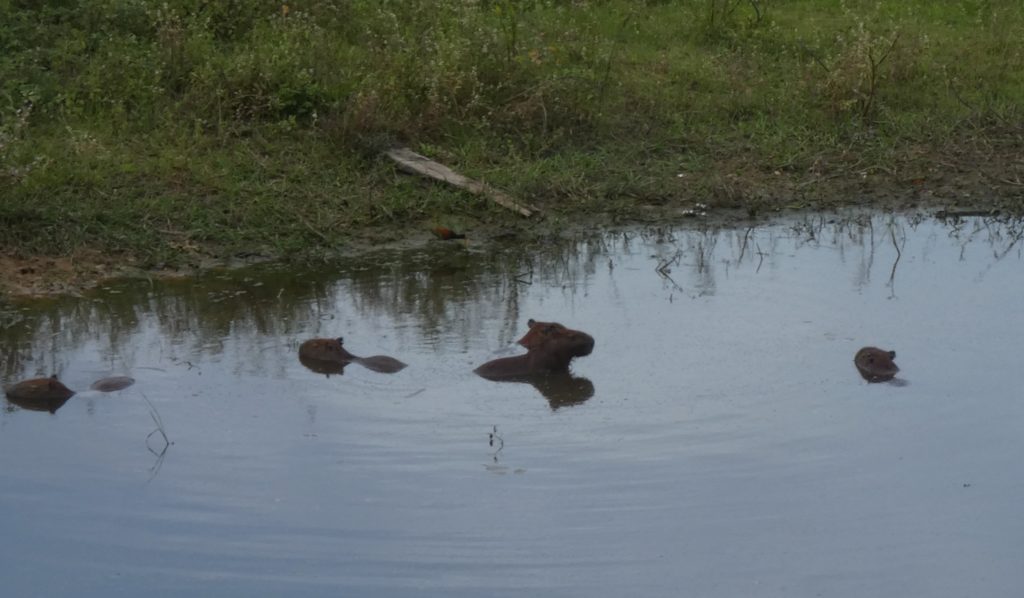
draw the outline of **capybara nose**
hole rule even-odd
[[[579,356],[586,356],[590,354],[593,350],[595,341],[593,337],[585,333],[579,333],[580,337],[581,346]]]

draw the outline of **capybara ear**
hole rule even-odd
[[[889,351],[889,355],[890,359],[895,359],[896,357],[896,352],[894,351]]]
[[[343,345],[344,341],[343,342],[343,337],[339,337],[336,339],[339,344],[339,345]]]
[[[541,340],[541,328],[538,327],[539,323],[532,319],[527,321],[529,329],[522,338],[519,339],[518,344],[529,349],[530,349]]]

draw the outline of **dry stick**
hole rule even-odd
[[[619,30],[613,38],[612,44],[605,66],[605,70],[598,90],[599,106],[603,109],[605,94],[610,77],[613,62],[616,57],[620,41],[620,37],[619,33],[624,30],[632,18],[632,14],[627,14],[625,18],[620,22]]]
[[[399,168],[407,172],[423,176],[447,183],[476,195],[481,195],[506,208],[516,212],[525,217],[530,217],[539,210],[534,207],[519,203],[510,196],[481,182],[468,178],[437,162],[403,147],[389,150],[385,154],[398,164]]]
[[[867,117],[873,106],[877,91],[878,69],[884,62],[894,49],[900,36],[898,31],[894,36],[890,45],[876,62],[870,48],[868,51],[868,57],[870,69],[870,83],[868,96],[861,112],[861,117]]]
[[[156,477],[161,469],[169,447],[173,444],[168,438],[164,430],[164,426],[161,417],[153,404],[144,393],[140,393],[150,409],[150,415],[157,427],[147,435],[145,441],[147,449],[156,456],[156,460],[150,470],[150,476],[147,481],[147,485]],[[156,433],[160,433],[166,445],[159,451],[154,450],[150,444],[150,439]]]
[[[304,225],[312,232],[328,243],[331,243],[331,239],[324,233],[313,226],[302,214],[296,213],[298,220]]]
[[[148,450],[159,457],[163,456],[171,444],[165,432],[161,417],[155,407],[143,392],[142,396],[150,409],[150,414],[157,428],[149,433],[146,438],[146,445]],[[159,453],[153,450],[149,443],[149,439],[157,432],[161,435],[165,443],[165,445]]]
[[[815,52],[804,42],[800,39],[799,43],[803,51],[807,54],[824,70],[826,74],[831,75],[831,70]]]
[[[680,292],[685,294],[685,290],[678,284],[670,274],[671,271],[669,267],[672,263],[677,263],[682,255],[682,251],[679,251],[671,258],[660,261],[658,265],[655,269],[656,272],[661,278],[670,282],[673,287]]]
[[[498,455],[504,448],[504,439],[499,435],[497,426],[495,424],[489,434],[489,446],[493,448],[497,444],[497,448],[492,455],[494,462],[498,463]]]
[[[749,2],[753,8],[755,12],[756,18],[755,23],[761,23],[763,16],[758,0],[749,0]]]

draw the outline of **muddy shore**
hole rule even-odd
[[[850,208],[897,212],[916,212],[925,217],[952,218],[972,216],[1019,217],[1024,209],[1024,164],[1017,156],[943,170],[939,164],[921,170],[918,177],[895,177],[889,173],[862,172],[844,176],[820,174],[796,179],[782,172],[726,175],[714,194],[705,198],[683,197],[659,205],[637,204],[630,214],[589,214],[583,219],[573,215],[571,225],[564,213],[552,216],[542,212],[541,216],[527,220],[508,213],[487,220],[460,218],[471,223],[464,230],[472,244],[570,234],[606,226],[638,225],[751,226],[789,214],[811,211],[832,212]],[[213,247],[191,246],[182,249],[185,267],[141,267],[137,259],[129,255],[114,255],[86,248],[64,256],[19,255],[10,250],[0,257],[0,298],[9,300],[81,293],[106,280],[125,277],[146,278],[188,276],[211,268],[234,267],[289,258],[256,251],[224,256]],[[376,248],[410,248],[438,241],[427,221],[419,224],[351,231],[346,247],[330,248],[330,255],[340,258]]]

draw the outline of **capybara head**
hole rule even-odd
[[[569,329],[559,323],[547,322],[538,322],[531,319],[528,321],[529,331],[517,342],[528,350],[527,354],[496,359],[483,364],[474,371],[482,377],[494,380],[506,380],[568,371],[569,362],[574,358],[589,355],[594,347],[594,339],[590,335],[580,331]]]
[[[317,338],[305,341],[300,345],[299,352],[300,359],[311,360],[334,363],[347,363],[357,359],[343,347],[343,337],[333,339]]]
[[[892,380],[899,370],[894,361],[896,355],[895,351],[888,351],[874,347],[864,347],[857,352],[854,362],[857,369],[864,379],[870,382],[880,382]]]
[[[569,329],[561,324],[552,322],[540,322],[530,319],[528,323],[529,331],[517,342],[529,351],[537,351],[568,356],[569,358],[589,355],[592,351],[594,346],[594,339],[590,335],[580,331]]]

